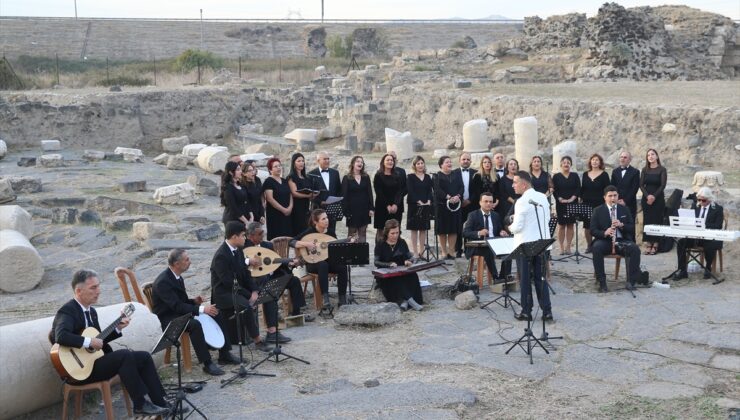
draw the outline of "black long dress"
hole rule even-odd
[[[406,230],[411,230],[424,231],[430,229],[430,221],[432,216],[433,194],[433,183],[431,178],[428,174],[424,174],[423,180],[419,179],[417,175],[412,173],[407,176],[407,188],[408,194],[407,196],[408,210]],[[416,203],[419,201],[425,203],[429,201],[430,205],[420,206]]]
[[[582,176],[580,195],[582,202],[590,206],[592,210],[600,205],[604,204],[604,189],[610,185],[610,179],[606,171],[602,172],[596,179],[591,179],[586,170]],[[590,217],[585,219],[583,224],[585,229],[590,229]]]
[[[659,225],[663,224],[665,208],[665,203],[664,190],[667,183],[667,170],[663,165],[656,168],[645,168],[641,171],[640,186],[642,193],[641,205],[643,212],[643,224],[646,225],[652,224]],[[662,238],[654,236],[643,234],[643,241],[648,242],[657,242]],[[651,206],[647,202],[647,195],[655,195],[655,200]]]
[[[231,183],[224,189],[224,196],[225,204],[222,217],[222,222],[225,224],[230,221],[240,221],[241,223],[240,217],[249,218],[249,211],[247,191],[243,188],[238,188]]]
[[[292,236],[291,220],[291,216],[287,216],[282,213],[273,207],[268,202],[266,206],[267,239],[270,240],[276,237],[283,236]],[[276,181],[273,177],[268,177],[263,186],[263,191],[271,190],[274,198],[280,205],[287,208],[290,204],[291,194],[287,180],[281,178],[281,182]]]
[[[422,292],[417,273],[410,273],[405,275],[388,279],[376,278],[378,285],[381,289],[387,301],[399,304],[412,297],[419,304],[423,303]],[[391,263],[396,263],[398,267],[404,266],[404,261],[411,260],[412,255],[405,241],[400,237],[396,245],[392,247],[385,241],[377,243],[374,251],[376,267],[383,268],[389,267]]]
[[[492,194],[494,203],[499,199],[499,190],[498,183],[499,181],[497,173],[493,170],[490,175],[485,175],[479,170],[473,177],[470,183],[470,198],[471,202],[479,203],[480,197],[482,193],[487,192]]]
[[[310,199],[293,197],[293,209],[291,215],[291,237],[303,231],[308,227],[308,223],[310,208]],[[297,190],[308,188],[311,188],[312,184],[308,178],[302,178],[296,174],[293,174],[288,178],[295,183]]]
[[[499,203],[496,210],[502,220],[506,224],[507,217],[512,209],[514,205],[508,201],[508,198],[517,199],[522,195],[516,193],[513,187],[513,179],[509,179],[505,174],[498,182],[499,190]]]
[[[569,199],[574,195],[578,197],[580,190],[580,178],[576,173],[570,172],[567,179],[562,173],[553,174],[553,194],[556,199],[556,206],[557,220],[559,225],[566,225],[575,223],[575,218],[571,216],[567,216],[566,209],[567,204],[559,203],[558,198]]]
[[[261,218],[265,216],[265,210],[262,201],[262,183],[260,179],[255,177],[255,182],[251,183],[247,183],[242,187],[246,190],[247,196],[247,203],[249,211],[253,216],[253,221],[259,222]]]
[[[405,180],[400,180],[395,171],[391,175],[387,175],[381,172],[376,173],[373,180],[373,185],[375,193],[375,204],[374,227],[377,229],[383,229],[387,220],[391,219],[395,219],[401,222],[402,217],[401,208],[405,186]],[[395,204],[398,208],[398,212],[393,214],[388,213],[387,206]]]
[[[434,192],[436,209],[435,230],[437,235],[457,234],[458,226],[462,223],[460,210],[452,212],[447,208],[447,195],[452,196],[459,195],[462,201],[464,186],[461,179],[456,179],[452,173],[447,175],[440,171],[435,173],[433,181],[434,183]]]
[[[342,210],[346,218],[346,223],[347,227],[358,228],[368,225],[371,221],[368,211],[374,211],[373,194],[370,179],[368,175],[361,176],[359,184],[352,175],[345,175],[341,183],[342,193]]]

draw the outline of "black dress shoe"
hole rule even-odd
[[[552,313],[543,313],[542,318],[543,321],[553,321],[554,319]]]
[[[680,271],[674,274],[673,273],[672,279],[675,280],[679,280],[688,278],[688,273],[685,271]]]
[[[274,348],[266,343],[263,339],[261,342],[255,343],[255,348],[260,351],[268,353],[272,351]]]
[[[531,315],[529,314],[525,314],[522,312],[519,313],[515,315],[515,319],[519,320],[520,321],[531,321],[532,319]]]
[[[607,286],[600,286],[599,289],[599,293],[607,293],[608,291],[608,290]]]
[[[214,376],[220,376],[225,374],[225,372],[214,363],[211,360],[211,362],[203,367],[203,371],[208,374]]]
[[[312,322],[316,319],[315,318],[313,315],[306,313],[303,314],[304,318],[304,322]]]
[[[236,365],[240,364],[240,359],[236,356],[229,352],[225,352],[225,353],[219,355],[218,362],[218,363],[223,364],[229,364]]]
[[[265,341],[268,343],[275,343],[276,334],[277,336],[277,342],[281,344],[287,343],[291,341],[291,338],[290,338],[286,336],[281,333],[277,332],[278,333],[267,333],[265,337]]]
[[[141,408],[134,408],[134,413],[137,414],[148,415],[152,416],[163,415],[169,414],[169,409],[165,407],[161,407],[150,402],[145,400]]]
[[[456,254],[456,258],[462,258],[463,253],[460,251],[459,250]]]
[[[709,270],[705,270],[703,275],[703,279],[710,279],[711,277],[711,272]]]
[[[453,260],[455,259],[452,255],[448,254],[445,258],[445,260]]]

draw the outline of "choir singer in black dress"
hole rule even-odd
[[[220,198],[221,204],[224,208],[222,218],[222,222],[225,224],[230,221],[239,221],[246,224],[249,217],[248,195],[246,189],[242,188],[239,181],[242,177],[242,170],[238,163],[230,161],[226,163],[222,177],[220,191]]]
[[[400,236],[400,223],[394,219],[386,221],[382,234],[382,241],[377,242],[374,253],[375,257],[374,262],[376,267],[383,268],[407,267],[412,265],[413,257],[406,243]],[[378,285],[381,289],[387,301],[397,303],[403,311],[411,308],[418,311],[422,311],[422,292],[417,273],[412,272],[404,275],[387,279],[376,278]]]
[[[293,210],[293,199],[291,194],[291,190],[286,179],[282,178],[282,165],[279,159],[275,158],[268,159],[267,165],[270,176],[265,181],[263,188],[266,204],[267,237],[269,240],[281,236],[292,236],[291,214]]]
[[[588,170],[584,172],[582,176],[580,197],[583,204],[587,204],[592,210],[604,203],[604,190],[610,183],[609,175],[605,172],[603,158],[598,154],[593,154],[588,161]],[[584,227],[584,236],[587,244],[586,253],[591,253],[591,248],[592,236],[590,230],[590,218],[583,221]]]
[[[351,160],[348,173],[342,180],[341,188],[343,200],[342,201],[342,207],[346,220],[348,231],[348,236],[357,236],[359,242],[366,242],[367,234],[367,228],[374,214],[373,194],[372,190],[371,181],[365,170],[364,159],[360,156],[354,156]]]
[[[380,161],[380,166],[373,179],[373,186],[375,193],[375,205],[374,226],[378,232],[381,232],[387,220],[394,219],[400,222],[402,219],[402,210],[403,198],[406,188],[406,178],[400,178],[395,166],[396,161],[391,154],[385,154]],[[376,240],[380,236],[376,235]]]
[[[310,189],[313,183],[307,176],[305,168],[305,157],[300,153],[295,153],[291,158],[291,166],[289,174],[287,178],[293,200],[293,210],[291,214],[291,237],[307,228],[310,211],[310,202],[317,194],[302,191]]]
[[[462,203],[463,190],[464,186],[460,177],[452,173],[452,162],[450,156],[443,156],[439,158],[438,164],[441,170],[436,173],[433,180],[436,212],[435,228],[440,248],[440,257],[449,260],[454,260],[453,252],[457,236],[457,230],[460,223],[462,223],[460,210]]]
[[[420,156],[416,156],[412,162],[412,166],[413,172],[407,176],[407,189],[408,193],[407,198],[408,205],[407,228],[410,232],[411,240],[411,250],[414,257],[418,258],[420,254],[424,251],[427,240],[427,235],[430,228],[430,222],[432,215],[433,183],[431,178],[426,172],[425,160]]]

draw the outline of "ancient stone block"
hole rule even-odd
[[[36,250],[22,233],[14,230],[0,230],[0,274],[0,290],[9,293],[18,293],[27,291],[36,287],[41,280],[44,272],[43,261]]]
[[[402,133],[389,128],[385,128],[385,143],[388,152],[395,151],[399,160],[411,159],[414,155],[413,148],[413,138],[410,132],[404,132]]]
[[[183,183],[181,184],[176,184],[156,189],[153,196],[154,200],[159,204],[181,205],[191,203],[195,201],[195,189],[188,183]]]
[[[77,223],[82,224],[98,224],[102,223],[102,219],[99,213],[93,210],[87,210],[83,211],[79,213],[77,219]]]
[[[344,148],[349,150],[352,151],[357,151],[358,147],[358,140],[356,135],[349,135],[345,138],[344,147]]]
[[[42,191],[42,183],[41,178],[34,177],[30,176],[13,176],[8,178],[9,179],[13,189],[17,194],[26,193],[37,193]]]
[[[669,123],[665,123],[662,128],[661,131],[663,133],[675,133],[677,130],[677,128],[675,124]]]
[[[62,155],[58,154],[46,154],[48,155],[43,155],[39,157],[38,163],[40,166],[49,168],[62,167],[64,166],[64,160]]]
[[[318,135],[318,139],[322,140],[325,139],[332,139],[337,138],[342,136],[342,130],[340,126],[329,126],[321,129]]]
[[[85,150],[82,157],[84,160],[91,161],[99,161],[104,160],[106,155],[105,152],[101,151],[91,150]]]
[[[134,223],[139,222],[150,222],[150,217],[143,215],[125,215],[121,216],[113,216],[105,218],[104,223],[105,229],[110,230],[131,230]]]
[[[413,149],[414,153],[418,153],[423,152],[424,148],[424,141],[423,141],[419,139],[414,139],[412,145],[413,143]]]
[[[27,238],[30,238],[33,233],[33,225],[31,215],[23,208],[17,205],[4,205],[0,207],[0,230],[8,229],[17,231]]]
[[[162,239],[166,234],[177,233],[178,229],[176,225],[172,224],[140,221],[141,222],[134,222],[132,228],[132,235],[135,239],[143,241],[150,239]]]
[[[16,195],[12,187],[12,185],[9,179],[0,179],[0,204],[10,202],[16,200]]]
[[[217,146],[208,146],[200,150],[196,159],[195,162],[198,167],[209,173],[215,173],[219,171],[223,171],[227,161],[228,161],[230,154],[226,148]]]
[[[312,141],[308,140],[301,140],[297,142],[299,152],[311,152],[315,151],[316,143]]]
[[[283,136],[284,138],[295,141],[297,143],[302,140],[306,140],[316,142],[318,139],[318,130],[314,129],[302,129],[298,128],[291,131]]]
[[[513,66],[508,68],[507,69],[508,72],[513,74],[522,73],[526,73],[530,71],[530,68],[525,66]]]
[[[189,161],[187,157],[183,155],[177,154],[179,155],[169,155],[167,163],[167,169],[174,170],[186,170]]]
[[[207,147],[207,145],[199,143],[195,143],[197,144],[189,144],[183,147],[182,150],[182,154],[192,159],[193,160],[197,157],[199,153],[203,148]]]
[[[375,146],[375,142],[369,141],[362,141],[361,143],[363,152],[373,152]]]
[[[195,175],[188,176],[187,182],[194,187],[197,194],[212,196],[218,196],[220,193],[219,185],[213,180]]]
[[[326,29],[323,27],[307,27],[304,32],[304,40],[305,38],[304,51],[307,56],[313,58],[321,58],[325,56],[327,52],[327,49],[325,45],[326,35]]]
[[[391,94],[391,84],[379,84],[377,85],[373,85],[372,90],[372,100],[384,100],[389,98]]]
[[[41,140],[41,146],[42,150],[46,152],[49,151],[57,151],[61,150],[61,144],[59,140]]]
[[[522,162],[521,165],[525,166],[525,163],[530,162],[531,158],[537,154],[538,146],[538,123],[536,118],[532,116],[514,119],[515,154],[518,162]]]
[[[190,144],[190,140],[188,136],[181,136],[177,137],[167,138],[162,139],[162,147],[165,152],[180,153],[186,145]]]
[[[454,82],[453,87],[456,88],[468,88],[472,87],[472,83],[471,81],[463,80],[458,80]]]
[[[140,149],[120,147],[118,147],[114,150],[114,154],[123,156],[123,160],[129,162],[141,162],[143,157],[143,153]]]
[[[137,178],[127,178],[119,181],[118,184],[118,191],[126,193],[127,192],[131,192],[146,191],[146,180]]]
[[[220,224],[214,223],[207,226],[199,228],[194,229],[190,231],[195,237],[197,241],[208,241],[221,238],[223,235]]]
[[[22,167],[29,167],[36,166],[36,157],[20,157],[17,163],[17,166]]]
[[[6,156],[7,152],[7,145],[5,141],[1,139],[0,140],[0,160],[1,160]]]
[[[468,152],[478,152],[487,151],[489,143],[487,132],[488,130],[488,125],[486,119],[474,119],[466,122],[463,126],[463,142],[464,150]]]
[[[388,325],[399,322],[401,318],[400,308],[394,303],[382,303],[378,304],[369,304],[347,305],[341,306],[335,314],[334,320],[338,325],[355,326],[379,326]]]
[[[157,156],[158,157],[153,158],[153,162],[156,164],[162,165],[166,165],[169,159],[170,155],[167,153],[163,153]],[[188,162],[189,164],[189,159]]]
[[[553,147],[553,168],[559,168],[560,162],[563,156],[570,156],[573,161],[573,166],[572,164],[571,171],[573,172],[577,171],[576,167],[577,145],[575,141],[571,140],[567,140],[558,144]]]
[[[78,211],[76,208],[57,208],[52,208],[52,213],[51,222],[55,224],[75,224],[77,219]]]

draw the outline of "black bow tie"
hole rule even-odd
[[[325,169],[320,171],[323,173],[327,173],[330,171],[327,169]]]
[[[462,169],[463,172],[467,172],[470,170],[468,169]]]

